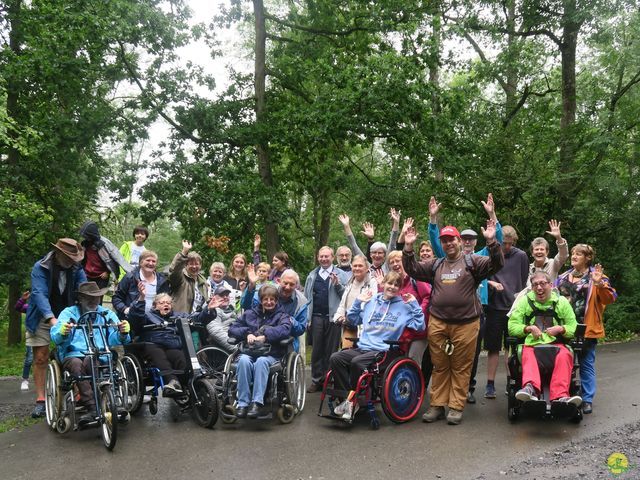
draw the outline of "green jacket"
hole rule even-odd
[[[133,241],[126,241],[120,248],[120,252],[123,256],[127,262],[131,262],[132,252],[132,247],[135,242]],[[122,280],[127,273],[121,266],[120,269],[120,273],[118,278],[118,282]]]
[[[563,325],[566,331],[562,338],[569,339],[574,337],[577,324],[576,318],[570,303],[565,297],[559,295],[556,291],[552,291],[549,300],[541,304],[536,301],[534,292],[530,292],[519,299],[508,321],[508,335],[522,338],[526,336],[524,345],[533,346],[541,344],[547,344],[556,342],[556,337],[549,335],[545,332],[536,340],[532,334],[525,334],[524,327],[535,324],[535,317],[529,319],[533,311],[528,299],[532,300],[536,308],[542,310],[550,310],[556,302],[555,310],[557,318],[553,318],[553,325]]]

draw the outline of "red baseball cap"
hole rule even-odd
[[[455,226],[445,226],[440,232],[439,238],[441,238],[447,236],[456,237],[460,238],[460,234]]]

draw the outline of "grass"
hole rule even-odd
[[[33,425],[42,421],[42,419],[38,418],[34,419],[29,416],[23,417],[11,417],[1,422],[0,423],[0,433],[3,433],[14,430],[21,430],[26,427]]]
[[[4,317],[0,323],[0,376],[17,376],[21,375],[24,358],[25,354],[24,335],[22,336],[23,340],[20,344],[11,346],[6,345],[7,340],[8,322]]]

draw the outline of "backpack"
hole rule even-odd
[[[466,271],[467,271],[473,276],[475,283],[476,289],[483,279],[476,278],[476,271],[475,266],[472,260],[472,254],[464,254],[464,259]],[[432,265],[432,275],[435,277],[437,270],[444,261],[446,257],[439,257]]]

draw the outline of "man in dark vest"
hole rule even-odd
[[[49,355],[50,333],[51,327],[57,323],[57,317],[61,311],[75,303],[75,293],[80,283],[87,282],[85,273],[80,264],[84,257],[84,249],[78,242],[69,238],[61,238],[53,245],[54,249],[49,252],[33,266],[31,274],[31,294],[26,317],[26,345],[33,347],[34,362],[33,367],[36,390],[36,405],[32,413],[32,417],[37,418],[45,415],[45,382],[47,363]]]
[[[344,290],[344,286],[349,278],[347,273],[333,265],[334,257],[333,249],[327,246],[322,246],[318,252],[318,260],[319,266],[312,271],[306,279],[304,293],[309,302],[308,315],[308,322],[310,326],[313,345],[311,364],[312,382],[307,392],[311,393],[319,391],[325,375],[329,367],[329,357],[338,350],[342,328],[331,321],[337,309]]]

